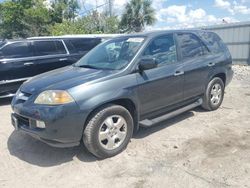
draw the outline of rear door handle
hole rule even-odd
[[[184,71],[177,70],[174,75],[175,76],[183,75],[184,73]]]
[[[30,66],[35,64],[32,62],[28,62],[23,64],[25,65],[23,66]]]
[[[207,66],[214,66],[216,64],[212,62],[211,62],[207,64],[209,65]]]

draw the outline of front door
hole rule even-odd
[[[139,85],[138,92],[138,96],[140,104],[140,109],[142,116],[150,114],[166,108],[179,102],[183,100],[183,71],[180,65],[177,60],[177,55],[175,41],[172,33],[153,39],[143,53],[141,58],[155,58],[157,63],[157,67],[153,69],[143,71],[142,73],[137,73],[137,78]]]

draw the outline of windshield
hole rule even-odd
[[[82,67],[101,69],[105,69],[118,70],[124,68],[133,58],[139,49],[145,39],[142,37],[122,37],[124,38],[113,39],[103,43],[99,45],[92,50],[76,63],[75,66]]]

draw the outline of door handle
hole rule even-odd
[[[209,61],[208,66],[210,66],[210,67],[215,65],[215,63],[214,62],[210,62]]]
[[[185,74],[184,73],[184,71],[181,71],[179,70],[175,72],[174,76],[177,76]]]
[[[65,61],[69,59],[66,58],[63,58],[59,59],[59,61]]]
[[[28,62],[23,64],[25,65],[23,66],[27,66],[34,65],[34,63],[32,62]]]

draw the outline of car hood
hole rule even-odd
[[[84,84],[98,79],[106,77],[111,75],[118,71],[110,70],[104,70],[96,69],[84,68],[72,66],[68,66],[63,68],[58,69],[45,73],[39,75],[32,78],[27,81],[21,86],[21,90],[24,92],[30,93],[31,94],[43,91],[52,89],[55,90],[66,90],[78,85]]]

